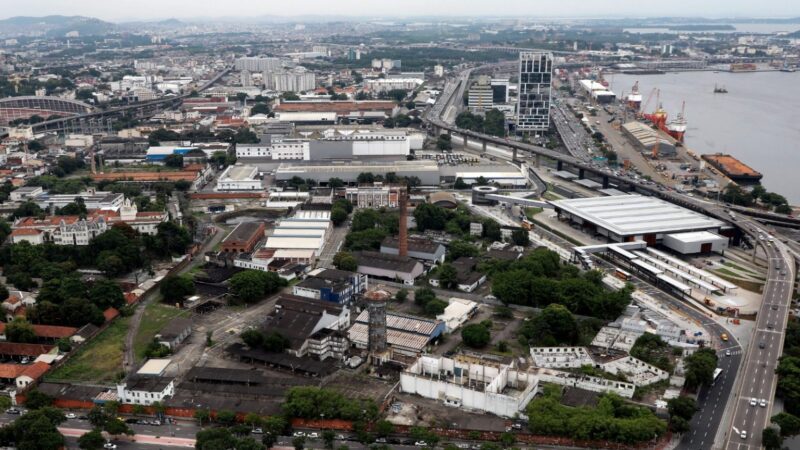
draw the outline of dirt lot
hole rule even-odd
[[[490,431],[504,431],[508,423],[507,420],[493,415],[472,413],[456,408],[446,406],[441,402],[406,394],[395,394],[395,403],[401,404],[400,413],[396,414],[389,407],[387,420],[399,425],[422,426],[440,426],[457,429],[464,429]]]

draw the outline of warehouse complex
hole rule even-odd
[[[586,231],[606,238],[611,242],[627,242],[637,240],[645,241],[649,246],[664,242],[667,234],[708,231],[708,236],[720,232],[726,225],[722,222],[660,199],[638,195],[619,195],[613,196],[560,200],[551,202],[559,218],[578,224]],[[697,239],[690,235],[667,240],[667,242],[684,239]]]

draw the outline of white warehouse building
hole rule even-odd
[[[491,413],[503,417],[512,417],[524,413],[524,408],[533,397],[537,389],[539,379],[532,373],[517,369],[514,363],[507,365],[467,356],[460,355],[453,358],[430,356],[423,356],[400,374],[400,385],[402,392],[416,394],[429,399],[442,400],[446,406],[461,407]]]
[[[231,191],[254,190],[262,189],[262,180],[258,179],[258,168],[254,166],[240,165],[233,165],[225,169],[218,179],[215,190],[220,191]]]

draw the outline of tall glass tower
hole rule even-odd
[[[517,115],[517,130],[521,132],[545,132],[549,127],[549,114],[551,94],[551,85],[553,65],[553,57],[551,53],[537,52],[520,52],[520,64]]]

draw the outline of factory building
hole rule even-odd
[[[233,165],[225,169],[218,179],[215,189],[217,191],[240,191],[259,190],[263,189],[262,180],[258,178],[258,168],[253,166],[241,165]]]
[[[373,350],[383,353],[389,349],[392,358],[399,359],[403,357],[416,357],[425,351],[427,347],[445,331],[445,325],[442,321],[403,315],[384,311],[379,301],[373,301],[374,306],[363,311],[359,314],[347,333],[352,346],[359,349],[370,349],[370,335],[372,335]],[[374,311],[378,314],[374,317],[370,315]],[[367,293],[364,297],[369,297],[371,293]]]
[[[198,150],[197,147],[189,146],[152,146],[147,149],[145,160],[151,162],[159,162],[164,160],[168,155],[180,155],[182,156],[194,150]]]
[[[637,121],[622,124],[621,129],[624,136],[641,152],[660,157],[673,157],[677,155],[677,150],[674,144],[667,140],[660,137],[657,131],[646,125]]]
[[[366,275],[352,272],[333,269],[318,268],[312,271],[306,279],[293,286],[293,294],[299,296],[341,304],[350,304],[355,296],[364,292],[368,286],[368,279]]]
[[[372,185],[364,185],[356,187],[347,187],[345,191],[345,198],[353,204],[355,208],[397,208],[399,199],[399,193],[397,188],[389,185],[383,185],[383,183],[375,183]]]
[[[479,411],[509,418],[523,413],[525,407],[533,397],[537,390],[538,380],[534,374],[517,368],[514,359],[509,365],[464,355],[458,355],[453,358],[434,356],[423,356],[399,375],[401,392],[419,395],[425,398],[443,401],[445,405]]]
[[[300,165],[284,163],[275,170],[276,181],[287,181],[296,176],[306,179],[312,179],[318,182],[327,183],[331,178],[336,177],[347,183],[356,183],[359,174],[367,172],[384,176],[388,173],[394,173],[399,177],[410,177],[414,176],[420,179],[421,185],[430,186],[438,185],[440,179],[438,166],[435,161],[396,161],[389,163],[368,163],[351,161],[340,164],[330,164]]]
[[[628,195],[585,198],[550,201],[560,220],[567,220],[580,225],[586,232],[607,238],[611,242],[628,242],[636,240],[644,241],[651,246],[664,241],[667,234],[702,231],[718,232],[726,225],[720,221],[657,198],[632,194]]]
[[[405,134],[360,133],[357,134],[327,137],[315,140],[295,139],[275,139],[268,144],[238,145],[236,151],[237,158],[265,158],[275,160],[326,160],[359,157],[406,156],[410,153],[411,141]]]
[[[607,86],[592,80],[580,80],[579,84],[582,90],[592,99],[598,103],[611,103],[616,99],[616,95],[612,91],[608,90]]]
[[[358,266],[357,271],[366,275],[383,279],[394,280],[402,280],[404,284],[413,286],[416,279],[424,273],[424,267],[421,263],[407,256],[399,256],[369,251],[354,252]]]

